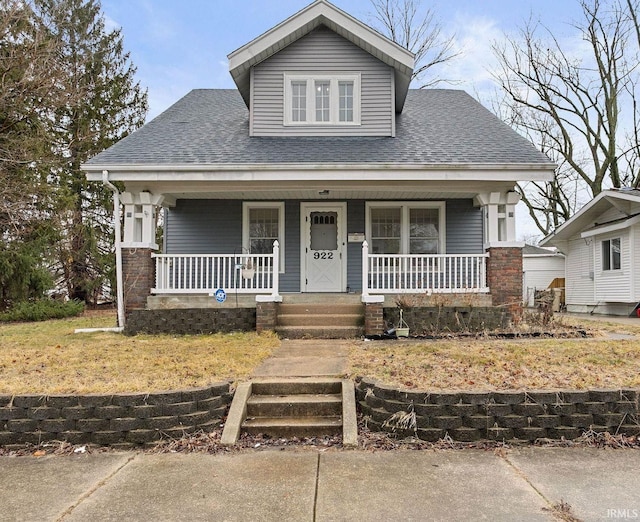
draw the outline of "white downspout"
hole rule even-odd
[[[123,289],[123,275],[122,258],[121,235],[121,223],[119,191],[109,180],[109,172],[105,169],[102,173],[102,183],[113,191],[114,212],[115,226],[115,238],[114,242],[116,259],[116,280],[117,302],[117,309],[118,325],[120,329],[124,328],[125,324],[124,294]]]

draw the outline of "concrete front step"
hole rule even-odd
[[[363,314],[355,313],[357,314],[321,314],[317,315],[301,314],[278,314],[278,327],[297,326],[310,326],[326,328],[330,328],[339,326],[356,327],[361,327],[363,324]]]
[[[315,436],[336,435],[341,433],[343,425],[341,416],[306,416],[304,417],[257,417],[253,418],[247,417],[243,424],[243,430],[250,434],[263,434],[275,437],[302,437]]]
[[[342,387],[342,381],[339,379],[310,377],[309,378],[283,379],[278,378],[254,380],[251,384],[252,396],[259,395],[284,395],[307,394],[337,394],[341,393]]]
[[[315,315],[336,315],[345,314],[349,315],[353,314],[362,315],[364,314],[364,307],[360,304],[323,303],[285,304],[283,303],[278,306],[279,315],[286,315],[293,314],[298,315],[302,314]]]
[[[282,305],[295,304],[300,304],[304,303],[311,304],[329,304],[333,305],[340,304],[362,305],[362,299],[360,294],[350,293],[283,293],[282,296],[283,300]]]
[[[337,416],[341,415],[342,405],[342,398],[341,394],[298,394],[294,395],[252,395],[247,402],[247,413],[248,417],[301,417],[324,416]]]
[[[274,329],[280,337],[288,339],[353,339],[362,337],[364,334],[364,327],[342,326],[323,327],[317,326],[279,326]]]

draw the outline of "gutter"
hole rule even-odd
[[[125,325],[125,314],[124,303],[123,280],[122,252],[121,241],[121,224],[119,191],[116,186],[109,181],[109,172],[106,170],[102,170],[102,181],[105,186],[112,190],[113,194],[115,229],[115,237],[114,242],[116,258],[116,280],[117,302],[118,331],[122,331]],[[105,331],[101,329],[95,329],[99,331]]]

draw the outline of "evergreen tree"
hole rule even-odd
[[[17,301],[40,296],[52,285],[48,271],[50,246],[56,222],[51,211],[52,192],[47,181],[47,172],[52,160],[52,135],[44,107],[57,107],[60,101],[56,87],[62,78],[56,43],[42,26],[28,3],[17,0],[1,0],[0,5],[0,309]]]
[[[55,141],[54,150],[57,160],[52,170],[51,181],[56,188],[57,213],[61,219],[57,248],[58,266],[70,298],[82,300],[90,304],[94,303],[106,285],[113,287],[112,277],[114,269],[112,215],[112,194],[107,188],[95,183],[89,184],[80,166],[92,156],[110,146],[143,124],[147,110],[147,93],[134,78],[136,70],[123,48],[123,38],[120,30],[107,32],[100,2],[96,0],[32,0],[35,10],[47,26],[52,37],[59,44],[61,65],[64,71],[64,80],[60,86],[67,100],[65,104],[57,107],[50,113]]]

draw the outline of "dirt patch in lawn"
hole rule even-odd
[[[276,336],[247,333],[188,336],[154,335],[143,335],[128,337],[115,333],[102,332],[74,334],[76,328],[111,327],[115,325],[115,315],[111,312],[90,312],[78,318],[32,323],[0,324],[0,394],[47,394],[147,392],[205,386],[215,382],[244,378],[280,344]]]

